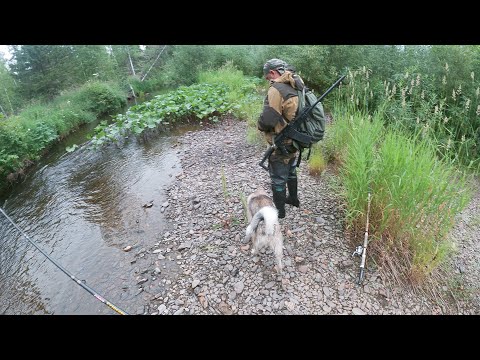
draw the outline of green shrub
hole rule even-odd
[[[116,112],[118,112],[121,108],[126,106],[126,97],[119,87],[112,84],[97,82],[89,82],[81,88],[75,96],[75,102],[81,105],[85,111],[90,111],[99,116]]]

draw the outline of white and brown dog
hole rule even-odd
[[[265,246],[269,245],[275,255],[278,275],[282,273],[283,239],[283,237],[278,219],[278,211],[275,206],[272,199],[268,195],[264,189],[258,189],[247,197],[247,219],[249,224],[246,230],[246,242],[252,239],[252,254],[256,254]]]

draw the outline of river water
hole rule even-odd
[[[114,305],[130,314],[141,313],[142,299],[137,287],[138,272],[132,259],[132,254],[122,250],[127,246],[149,248],[158,241],[166,225],[160,206],[166,201],[164,188],[182,171],[175,145],[178,136],[194,127],[178,127],[177,130],[155,136],[147,142],[130,139],[122,148],[112,145],[100,150],[90,150],[85,146],[71,153],[65,153],[65,147],[84,142],[94,123],[76,132],[59,144],[29,172],[25,180],[0,199],[0,206],[26,235],[60,265]],[[0,213],[0,314],[118,314],[76,283],[44,256]],[[153,201],[153,207],[142,206]]]

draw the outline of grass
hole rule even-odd
[[[309,174],[313,176],[317,176],[321,175],[326,168],[326,162],[322,151],[320,147],[318,146],[314,146],[310,155],[308,162]]]
[[[471,192],[467,184],[466,175],[458,171],[450,164],[438,159],[434,148],[430,143],[421,139],[415,139],[400,130],[386,129],[383,120],[383,113],[378,112],[371,119],[361,112],[345,111],[336,117],[331,136],[330,150],[333,158],[340,164],[340,176],[344,190],[343,195],[347,205],[347,223],[353,234],[362,235],[365,223],[368,191],[372,193],[370,220],[370,253],[375,255],[377,263],[392,277],[398,282],[420,284],[453,252],[454,248],[447,235],[454,224],[454,218],[465,206],[471,198]]]

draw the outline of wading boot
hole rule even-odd
[[[286,189],[284,189],[280,191],[276,190],[274,186],[272,186],[273,200],[274,203],[278,211],[278,218],[284,218],[285,216],[285,207],[286,193]]]
[[[285,203],[297,207],[300,205],[299,200],[297,194],[297,178],[295,178],[287,181],[288,192],[289,194],[286,198]]]

